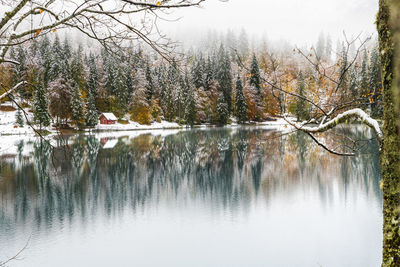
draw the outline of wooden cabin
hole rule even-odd
[[[99,118],[100,122],[100,124],[115,124],[117,121],[118,120],[116,116],[112,113],[102,113]]]

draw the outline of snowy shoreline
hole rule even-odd
[[[154,122],[149,125],[143,125],[130,120],[128,124],[120,124],[120,123],[105,125],[107,124],[99,124],[95,127],[91,129],[84,129],[83,133],[95,133],[106,132],[108,133],[126,131],[142,131],[146,132],[150,130],[160,131],[167,130],[185,130],[191,128],[186,125],[181,125],[175,122],[162,121],[160,122]],[[10,136],[14,135],[21,136],[21,135],[28,136],[33,136],[37,135],[33,129],[25,123],[26,124],[22,127],[17,126],[16,119],[16,115],[17,111],[0,111],[0,136]],[[291,126],[283,119],[279,118],[275,121],[255,122],[242,125],[238,124],[234,121],[230,124],[222,126],[226,128],[232,128],[244,126],[249,127],[260,127],[264,129],[287,130]],[[52,127],[46,127],[42,129],[51,133],[47,136],[52,136],[60,134],[59,130]],[[220,126],[209,124],[202,124],[200,125],[196,125],[192,128],[198,129],[213,128]],[[33,117],[31,113],[27,112],[29,121],[32,121]],[[71,134],[79,134],[80,131],[71,130]]]
[[[104,132],[108,133],[117,132],[140,131],[146,132],[150,130],[160,131],[165,130],[186,130],[192,128],[188,126],[164,121],[160,123],[153,123],[150,125],[142,125],[135,123],[125,124],[103,125],[99,125],[94,128],[90,129],[84,129],[83,131],[75,130],[70,131],[71,134],[88,133],[100,133]],[[250,127],[254,127],[266,129],[273,129],[280,130],[291,126],[285,122],[270,122],[264,122],[248,124],[230,124],[223,126],[208,124],[194,125],[192,129],[223,128]],[[0,136],[10,136],[15,135],[19,136],[22,135],[33,136],[37,135],[31,127],[26,125],[22,127],[15,127],[15,124],[0,124]],[[48,136],[56,135],[63,131],[50,127],[42,128],[50,133]]]

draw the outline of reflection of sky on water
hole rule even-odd
[[[379,187],[379,164],[376,153],[368,153],[350,158],[333,156],[322,151],[301,133],[286,135],[264,130],[214,129],[187,131],[164,137],[147,134],[129,138],[71,136],[67,142],[69,147],[52,150],[44,143],[19,143],[16,152],[2,155],[0,186],[0,258],[4,258],[20,248],[32,233],[32,238],[24,260],[15,262],[14,266],[48,266],[229,266],[342,266],[375,266],[379,264],[381,248],[381,193]],[[362,132],[356,132],[361,139]]]

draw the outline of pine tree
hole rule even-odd
[[[44,125],[45,127],[50,125],[50,117],[48,109],[47,94],[46,89],[42,81],[36,89],[34,96],[34,102],[33,106],[34,110],[34,119],[35,123],[39,125],[40,131]]]
[[[261,105],[262,100],[261,87],[261,80],[258,62],[256,57],[254,53],[253,56],[252,62],[250,68],[250,86],[253,86],[256,90],[256,100],[258,105]]]
[[[43,80],[44,86],[47,86],[51,79],[52,73],[52,51],[50,42],[47,35],[45,35],[45,36],[41,41],[39,45],[40,62],[40,66],[43,70]]]
[[[168,72],[165,83],[165,91],[162,97],[162,103],[164,115],[167,120],[170,121],[174,120],[177,114],[179,115],[180,108],[178,101],[178,92],[180,89],[180,78],[179,74],[177,70],[177,65],[175,61],[168,67]]]
[[[225,51],[224,46],[221,44],[218,54],[218,66],[217,79],[219,83],[221,92],[223,93],[223,97],[225,98],[225,102],[228,106],[228,111],[229,115],[232,109],[232,84],[231,63],[229,57]]]
[[[208,56],[205,69],[205,75],[204,88],[207,92],[209,90],[212,82],[215,77],[214,70],[213,62],[210,57],[211,56]]]
[[[71,102],[71,119],[76,123],[74,124],[80,127],[81,126],[81,122],[84,118],[84,112],[82,99],[81,94],[79,88],[75,85],[73,89],[73,94]]]
[[[243,91],[243,87],[241,79],[238,73],[236,84],[236,116],[237,118],[239,123],[245,122],[247,119],[247,105],[245,97]]]
[[[21,110],[19,107],[18,110],[16,114],[16,123],[19,127],[23,127],[24,125],[24,121]]]
[[[67,36],[64,39],[62,50],[63,54],[62,52],[62,58],[66,63],[70,57],[71,59],[72,53],[72,49]]]
[[[114,94],[116,98],[116,103],[114,103],[114,107],[115,107],[114,111],[117,117],[121,117],[125,115],[127,113],[128,109],[128,104],[129,100],[127,84],[126,81],[127,81],[127,77],[125,72],[121,66],[117,66],[116,75],[114,80],[113,81]]]
[[[146,87],[146,98],[149,105],[150,103],[154,93],[154,87],[151,70],[149,64],[147,64],[146,69],[146,82],[147,80]]]
[[[297,93],[300,97],[297,98],[297,100],[295,114],[298,121],[302,121],[308,119],[307,103],[306,102],[303,97],[305,97],[305,84],[303,75],[301,71],[300,71],[298,76],[297,89]]]
[[[72,60],[70,66],[69,74],[72,80],[73,80],[80,90],[83,90],[85,86],[85,72],[83,59],[82,52],[82,48],[83,47],[79,46],[77,51],[72,54]],[[69,45],[68,48],[63,47],[65,48],[63,49],[69,49]]]
[[[49,74],[49,81],[54,80],[60,75],[66,77],[68,68],[64,63],[65,63],[64,55],[62,47],[58,36],[56,36],[51,49],[52,51],[51,56],[51,60]]]
[[[221,93],[219,98],[218,101],[217,107],[218,117],[218,123],[221,125],[226,125],[228,121],[229,117],[229,108],[225,98],[223,94]]]
[[[15,51],[13,47],[12,48],[9,56],[20,64],[14,64],[12,65],[13,79],[13,83],[15,84],[23,80],[26,80],[26,74],[27,68],[26,64],[27,54],[23,47],[20,44]]]
[[[103,62],[103,66],[105,74],[105,88],[108,94],[113,95],[111,94],[115,94],[116,89],[115,86],[115,82],[117,74],[117,64],[114,58],[115,57],[110,56],[107,52],[103,51],[102,54]]]
[[[188,125],[193,126],[196,120],[197,114],[196,98],[195,97],[194,89],[186,74],[185,82],[185,86],[187,89],[187,93],[185,103],[185,120]]]
[[[381,81],[381,68],[378,51],[378,47],[376,43],[371,53],[369,69],[369,90],[371,97],[370,96],[371,110],[371,115],[377,118],[381,117],[383,113],[382,101],[381,86],[382,88]]]
[[[90,53],[88,64],[89,69],[88,86],[88,93],[91,94],[94,99],[96,98],[99,82],[99,75],[97,70],[95,58],[92,53],[91,55]]]
[[[192,75],[195,88],[205,87],[204,83],[205,81],[204,72],[205,74],[205,63],[203,57],[204,56],[200,53],[193,64]]]
[[[364,98],[366,98],[367,97],[369,92],[368,73],[368,60],[367,53],[368,52],[364,51],[362,62],[362,64],[360,76],[360,91],[361,89],[360,95]]]
[[[360,91],[359,90],[359,79],[357,70],[353,65],[353,67],[349,69],[349,89],[351,93],[353,99],[359,98]]]
[[[92,95],[91,91],[89,91],[88,100],[87,99],[86,110],[86,125],[89,127],[93,127],[97,125],[98,123],[98,116],[95,104],[95,100],[93,95]]]
[[[27,80],[28,77],[27,58],[29,56],[26,50],[20,45],[19,45],[15,51],[12,46],[12,48],[9,56],[20,64],[12,64],[12,65],[11,69],[13,74],[12,81],[13,79],[13,84],[16,84],[21,81]],[[30,94],[26,89],[27,88],[21,88],[17,89],[17,91],[20,96],[25,99],[29,99],[31,95]]]
[[[339,61],[338,63],[340,67],[339,72],[339,79],[340,87],[339,87],[341,91],[340,100],[342,102],[347,102],[349,97],[348,93],[348,71],[347,73],[348,65],[348,57],[347,50],[343,42],[341,45],[342,49],[340,54],[339,57]]]

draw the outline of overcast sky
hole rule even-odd
[[[262,0],[230,0],[226,2],[215,0],[206,0],[202,8],[193,8],[181,10],[175,13],[175,17],[183,16],[178,22],[168,23],[165,29],[172,34],[180,33],[189,31],[195,33],[200,29],[214,29],[224,31],[230,28],[235,30],[246,29],[250,35],[266,36],[270,40],[276,41],[285,40],[295,44],[314,44],[320,33],[330,34],[333,40],[343,36],[342,32],[345,31],[348,36],[356,35],[361,32],[365,34],[375,33],[375,16],[378,9],[378,0]]]

